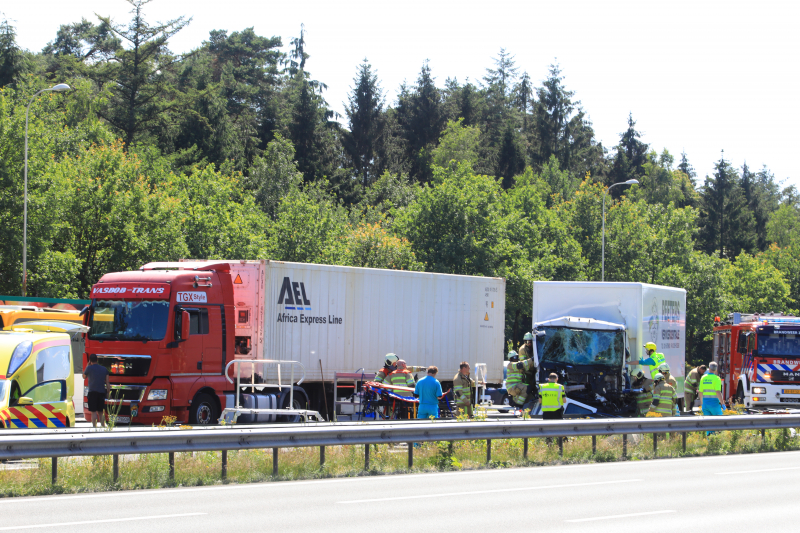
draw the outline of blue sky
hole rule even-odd
[[[796,25],[800,17],[800,3],[785,1],[638,1],[634,2],[534,1],[370,1],[356,0],[283,2],[238,0],[155,0],[146,7],[147,20],[162,21],[183,15],[192,17],[192,23],[170,41],[173,52],[185,52],[200,44],[212,29],[235,31],[251,26],[262,36],[281,36],[286,45],[305,23],[309,72],[330,87],[324,95],[333,108],[341,113],[359,63],[365,56],[376,69],[389,103],[393,102],[402,81],[414,82],[425,58],[441,86],[447,77],[480,80],[501,47],[515,55],[520,71],[527,71],[537,85],[546,77],[550,63],[559,62],[568,89],[573,90],[592,120],[597,137],[607,148],[615,145],[631,111],[644,140],[659,152],[666,147],[677,159],[685,150],[701,181],[725,149],[725,157],[739,168],[745,161],[754,171],[766,164],[779,181],[800,187],[796,153],[800,112],[796,99],[799,67]],[[2,1],[0,9],[17,27],[19,44],[36,51],[53,39],[60,24],[94,18],[94,13],[112,16],[117,22],[127,22],[130,6],[122,0]]]

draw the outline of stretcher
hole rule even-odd
[[[413,396],[414,388],[386,384],[377,382],[367,382],[363,384],[364,403],[363,413],[366,419],[373,418],[377,420],[389,420],[416,419],[419,400]],[[439,418],[454,418],[457,411],[446,395],[439,402]],[[402,394],[404,391],[407,395]]]

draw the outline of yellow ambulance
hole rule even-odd
[[[23,326],[9,326],[0,332],[0,424],[6,428],[47,428],[72,427],[75,423],[75,411],[73,402],[74,388],[74,374],[70,341],[71,335],[86,327],[73,324],[49,322],[43,323],[27,323]]]

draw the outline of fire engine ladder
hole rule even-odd
[[[241,414],[298,415],[303,421],[307,421],[310,416],[321,422],[323,419],[319,412],[311,410],[293,408],[294,385],[299,385],[305,380],[305,370],[303,364],[297,361],[273,360],[252,360],[236,359],[227,364],[225,370],[225,376],[229,383],[234,383],[227,371],[232,365],[236,365],[236,381],[235,407],[223,409],[219,421],[234,425]],[[241,392],[243,388],[252,388],[254,391],[256,387],[262,388],[267,387],[277,387],[280,392],[285,387],[289,387],[289,407],[282,409],[262,409],[242,408],[241,403]],[[277,383],[255,383],[255,370],[259,365],[263,368],[270,366],[277,366]],[[243,363],[251,364],[251,383],[241,383],[241,367]],[[290,365],[290,380],[288,384],[282,384],[281,369],[283,365]],[[295,384],[294,379],[296,366],[300,368],[302,376]]]

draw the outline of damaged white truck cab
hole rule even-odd
[[[685,326],[686,292],[682,289],[638,283],[592,282],[537,282],[533,284],[533,328],[537,333],[536,350],[539,361],[538,382],[544,382],[552,371],[559,375],[559,380],[567,389],[566,415],[631,416],[635,414],[635,392],[630,389],[632,375],[642,367],[649,376],[649,369],[640,366],[639,361],[647,357],[642,345],[655,341],[659,352],[664,354],[672,374],[678,382],[678,395],[682,398],[685,369]]]

